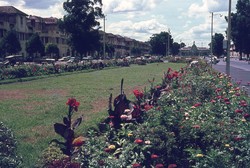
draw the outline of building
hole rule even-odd
[[[134,55],[132,56],[137,56],[137,54],[133,52],[134,49],[138,49],[136,50],[140,51],[140,55],[142,55],[149,54],[150,50],[150,44],[126,37],[120,36],[122,35],[117,35],[110,33],[105,33],[105,46],[112,46],[114,49],[113,57],[118,58],[128,56]],[[102,31],[100,31],[101,39],[101,43],[104,44],[104,32]],[[107,53],[108,52],[106,49],[106,55],[110,55],[111,54]]]
[[[24,55],[25,55],[25,44],[31,32],[30,31],[27,26],[27,14],[19,10],[12,6],[0,6],[0,41],[8,31],[14,29],[12,30],[16,30],[18,36],[22,49],[21,54]]]
[[[19,54],[26,56],[28,55],[25,50],[26,43],[32,35],[34,33],[38,33],[45,47],[49,43],[56,44],[59,49],[59,53],[60,57],[66,56],[70,55],[71,50],[67,43],[67,38],[66,34],[65,34],[60,31],[57,23],[58,19],[53,17],[47,18],[41,18],[43,17],[29,15],[19,10],[12,6],[0,6],[0,40],[9,31],[13,29],[17,32],[18,36],[22,49],[22,50]],[[129,55],[133,55],[133,48],[136,48],[140,50],[142,54],[148,54],[150,49],[150,45],[146,43],[137,41],[133,39],[121,36],[122,35],[115,35],[111,33],[105,33],[105,43],[113,47],[114,49],[114,53],[105,53],[111,55],[115,57],[121,57]],[[104,32],[100,31],[101,39],[101,43],[105,44],[103,38]]]
[[[40,37],[40,38],[44,45],[51,43],[56,44],[59,49],[59,55],[62,57],[69,55],[70,55],[70,48],[67,44],[67,38],[66,34],[59,30],[57,22],[58,22],[58,19],[53,17],[48,18],[44,18],[37,16],[33,16],[31,15],[27,17],[27,25],[29,28],[34,33],[38,33]]]
[[[192,46],[184,47],[180,49],[180,56],[209,56],[210,52],[210,49],[205,47],[198,47],[194,44],[196,43],[194,41]]]

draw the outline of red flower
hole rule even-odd
[[[143,142],[144,141],[140,139],[136,139],[134,142],[137,144],[142,144]]]
[[[217,88],[216,91],[216,92],[220,92],[222,89],[221,88]]]
[[[140,168],[142,166],[138,163],[135,163],[131,165],[133,166],[131,167],[136,168]]]
[[[244,111],[240,109],[236,109],[235,112],[236,113],[242,113]]]
[[[155,154],[152,154],[151,157],[151,159],[157,159],[159,156]]]
[[[167,73],[171,72],[173,70],[170,68],[169,67]]]
[[[158,164],[154,167],[157,168],[164,168],[164,165],[162,164]]]
[[[179,73],[176,71],[175,70],[172,74],[173,79],[175,76],[177,78]]]
[[[176,168],[178,166],[175,164],[172,164],[168,165],[168,168]]]
[[[202,105],[202,103],[198,103],[194,104],[194,107],[198,107]]]
[[[152,108],[154,107],[151,105],[146,104],[144,107],[145,111],[147,111],[151,109]]]
[[[111,150],[110,148],[105,148],[104,151],[108,153],[112,151]]]
[[[81,103],[77,102],[75,98],[69,98],[67,102],[65,103],[71,107],[72,107],[76,110],[74,111],[78,111],[78,107],[80,104]]]
[[[142,98],[144,94],[138,90],[133,90],[133,92],[135,96],[137,99],[141,99]]]
[[[228,98],[224,98],[224,101],[227,102],[230,100]]]

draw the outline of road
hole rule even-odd
[[[240,87],[241,87],[247,91],[248,95],[250,95],[250,64],[247,64],[249,63],[245,61],[241,61],[237,59],[233,58],[231,58],[230,61],[230,76],[232,77],[232,81],[236,83],[240,83]],[[221,72],[226,73],[226,62],[225,62],[221,59],[220,58],[220,62],[215,65],[213,65],[213,68]]]

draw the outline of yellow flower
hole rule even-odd
[[[132,133],[128,133],[128,137],[130,137],[134,135]]]
[[[242,122],[246,122],[246,119],[244,118],[241,119]]]
[[[201,154],[197,154],[196,157],[203,157],[205,155]]]
[[[229,144],[225,144],[225,147],[230,147],[230,145]]]
[[[111,145],[107,148],[111,149],[115,149],[116,148],[115,145]]]

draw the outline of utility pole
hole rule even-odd
[[[210,53],[211,59],[210,57],[211,65],[212,67],[212,63],[213,59],[212,61],[213,57],[212,59],[213,53],[213,12],[211,12],[211,38],[210,49]]]
[[[106,35],[105,30],[105,19],[106,21],[105,16],[104,14],[104,23],[103,21],[104,25],[104,29],[103,40],[103,57],[104,61],[106,57],[105,58],[106,54],[106,50],[105,52],[106,46],[106,44],[105,33]]]
[[[226,65],[226,74],[229,75],[230,75],[230,49],[231,45],[230,41],[231,37],[231,0],[229,0],[229,4],[228,15],[228,22],[227,37],[227,50]]]

